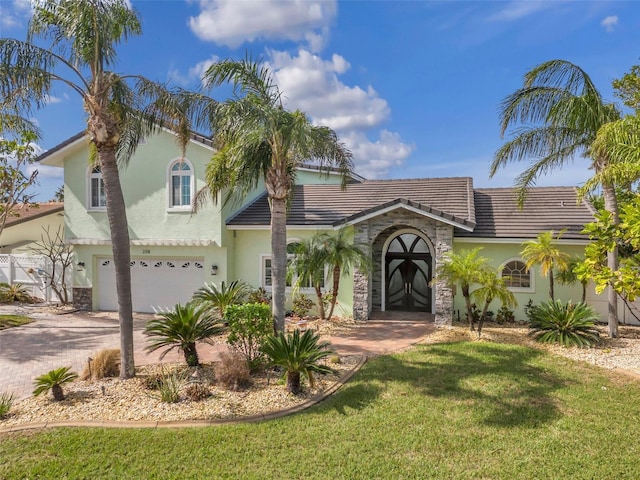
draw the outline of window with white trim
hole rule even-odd
[[[272,260],[270,255],[262,255],[262,287],[269,291],[271,290],[273,284],[272,275]],[[291,291],[298,281],[296,274],[291,275],[287,274],[286,283],[287,291]],[[295,250],[298,245],[298,242],[292,242],[287,245],[287,254],[289,261],[293,258]],[[313,290],[314,286],[310,280],[307,284],[300,287],[302,291]],[[324,288],[325,286],[326,270],[320,283],[320,287]]]
[[[523,261],[519,260],[510,260],[502,267],[501,275],[505,280],[506,286],[512,289],[523,289],[530,290],[532,287],[532,280],[531,272]]]
[[[171,164],[169,170],[169,209],[190,209],[192,201],[193,187],[194,180],[193,169],[189,162],[183,159],[179,159]]]
[[[91,170],[89,181],[89,209],[106,209],[106,197],[103,180],[100,168],[101,167],[97,166]]]

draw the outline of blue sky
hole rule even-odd
[[[143,35],[130,40],[119,49],[118,72],[139,74],[187,88],[198,88],[200,74],[216,59],[245,57],[246,52],[269,63],[290,108],[304,109],[314,122],[332,127],[352,150],[357,172],[367,178],[395,178],[473,176],[476,187],[509,186],[526,164],[515,165],[488,179],[488,170],[495,151],[501,144],[497,112],[500,101],[520,86],[525,72],[543,61],[559,58],[569,60],[585,69],[607,99],[614,100],[610,82],[640,62],[640,6],[637,2],[531,1],[265,1],[225,0],[150,1],[130,0],[143,22]],[[51,148],[84,128],[82,105],[73,92],[58,87],[46,108],[34,115],[44,134],[42,148]],[[0,36],[24,39],[30,9],[29,0],[0,0]],[[538,181],[539,185],[577,185],[589,177],[586,160],[580,158],[566,168]],[[39,201],[47,201],[62,182],[61,171],[42,167]],[[224,99],[225,90],[212,95]]]

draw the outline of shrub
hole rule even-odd
[[[284,367],[288,392],[295,394],[300,393],[300,377],[303,373],[309,381],[311,388],[315,386],[313,373],[326,374],[335,372],[331,367],[318,363],[323,359],[333,354],[332,350],[328,349],[328,342],[319,343],[320,336],[311,330],[307,330],[301,336],[299,330],[295,330],[292,334],[285,335],[282,331],[276,336],[270,335],[262,349],[269,357],[273,365]]]
[[[60,368],[52,370],[36,378],[34,382],[35,388],[33,392],[34,397],[51,390],[54,400],[59,401],[64,400],[65,396],[61,385],[74,381],[78,376],[77,373],[70,371],[71,367],[60,367]]]
[[[187,384],[184,390],[187,398],[192,401],[199,401],[204,399],[210,396],[211,392],[208,386],[200,382],[192,382]]]
[[[498,311],[496,317],[497,324],[512,323],[515,321],[514,311],[507,307],[503,305]]]
[[[193,297],[195,303],[199,305],[206,310],[213,310],[217,312],[222,319],[227,308],[231,305],[242,303],[250,291],[250,287],[246,283],[237,281],[232,282],[227,286],[223,280],[219,289],[214,283],[206,284],[196,292]]]
[[[583,303],[573,304],[569,301],[566,305],[560,300],[550,300],[540,305],[530,308],[530,334],[538,341],[545,343],[558,343],[565,346],[587,347],[596,344],[599,340],[599,335],[595,328],[595,322],[598,317],[593,308]]]
[[[301,318],[306,316],[314,305],[314,303],[312,299],[304,295],[297,295],[293,298],[292,305],[293,309],[293,313],[297,316]]]
[[[261,287],[257,289],[250,292],[247,298],[247,303],[259,303],[267,305],[271,304],[272,297],[268,294],[264,288]]]
[[[257,303],[251,304],[233,305],[228,308],[225,316],[225,320],[228,325],[229,331],[227,342],[231,347],[241,353],[246,359],[251,370],[255,370],[263,363],[264,359],[262,351],[262,346],[267,337],[273,332],[273,322],[271,312],[268,305]]]
[[[144,387],[149,390],[159,390],[163,382],[164,376],[162,373],[153,373],[145,376],[142,382]]]
[[[176,403],[180,401],[180,391],[185,382],[183,377],[177,374],[173,374],[171,375],[163,376],[158,388],[159,397],[162,402],[169,403]]]
[[[145,349],[149,352],[165,348],[160,357],[161,360],[171,349],[178,349],[183,352],[186,363],[190,366],[199,366],[199,359],[195,342],[208,340],[222,331],[223,327],[219,323],[217,319],[207,313],[204,309],[197,307],[191,302],[183,306],[177,303],[173,311],[161,312],[158,318],[148,322],[144,332],[150,339],[151,344]]]
[[[15,399],[14,395],[6,392],[1,394],[0,395],[0,420],[6,416],[7,416],[12,406]]]
[[[120,349],[103,349],[96,354],[92,360],[90,360],[80,376],[80,380],[96,380],[108,377],[116,377],[119,375],[120,367]]]
[[[533,299],[530,298],[527,303],[524,307],[524,311],[527,322],[531,322],[532,318],[532,309],[534,308]]]
[[[238,352],[230,351],[232,352],[224,352],[220,354],[220,361],[215,370],[215,379],[226,388],[233,391],[237,391],[251,384],[250,370],[248,362],[245,356]]]
[[[29,303],[33,302],[33,298],[27,292],[26,288],[21,284],[17,283],[10,285],[6,283],[0,283],[0,303],[12,303],[14,302]]]

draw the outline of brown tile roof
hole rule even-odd
[[[577,203],[577,190],[573,187],[537,187],[531,189],[522,210],[518,208],[513,188],[477,188],[474,193],[474,200],[476,211],[476,226],[472,233],[456,228],[455,237],[500,238],[533,238],[543,231],[552,230],[556,232],[566,229],[562,239],[588,239],[581,232],[584,224],[594,220],[592,207],[586,202]]]
[[[351,184],[344,191],[335,185],[300,185],[295,187],[287,221],[288,225],[308,226],[317,225],[337,225],[354,222],[365,217],[398,205],[420,210],[428,215],[435,216],[471,228],[475,225],[475,211],[473,203],[473,194],[472,179],[467,177],[443,178],[400,180],[374,180]],[[270,212],[266,193],[227,220],[227,226],[263,226],[270,224]]]
[[[11,226],[19,224],[30,220],[36,218],[44,216],[58,212],[62,212],[64,208],[63,203],[59,202],[46,202],[32,206],[23,204],[16,206],[11,215],[7,219],[5,226],[5,228]]]

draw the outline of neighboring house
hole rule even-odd
[[[287,233],[290,244],[311,237],[314,233],[346,227],[353,233],[355,242],[371,249],[373,268],[369,276],[358,271],[341,281],[338,313],[364,320],[378,310],[411,310],[435,313],[437,323],[449,323],[461,303],[452,290],[442,283],[430,283],[446,251],[483,246],[483,253],[510,275],[520,304],[519,317],[529,297],[536,301],[546,299],[548,281],[540,277],[536,268],[526,271],[519,256],[522,241],[534,238],[540,231],[566,229],[561,245],[571,254],[579,254],[588,240],[580,233],[583,224],[593,219],[589,205],[576,203],[576,189],[569,187],[533,188],[523,211],[517,209],[511,189],[474,189],[471,177],[368,181],[354,174],[346,190],[341,190],[337,173],[324,174],[312,166],[300,169],[289,212]],[[210,140],[195,134],[182,161],[171,133],[164,131],[141,146],[121,175],[131,239],[131,260],[134,310],[149,311],[187,301],[205,282],[221,283],[241,279],[256,287],[271,288],[270,217],[267,196],[260,187],[245,199],[235,204],[208,203],[194,215],[190,205],[196,192],[205,185],[205,167],[213,153]],[[78,263],[74,280],[74,301],[88,309],[117,310],[114,273],[102,181],[99,170],[90,167],[88,142],[84,134],[78,134],[39,157],[43,164],[64,167],[65,191],[65,240],[73,245]],[[580,299],[580,286],[558,287],[558,297]]]
[[[31,254],[34,244],[41,241],[46,228],[48,228],[52,238],[60,227],[64,227],[64,211],[63,204],[59,202],[47,202],[33,205],[23,204],[17,205],[7,220],[4,228],[0,234],[0,254]]]

